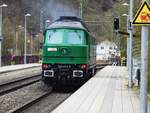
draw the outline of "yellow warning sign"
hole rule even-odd
[[[132,24],[139,25],[150,25],[150,9],[149,4],[145,1],[141,6],[139,10],[136,14],[132,23]]]

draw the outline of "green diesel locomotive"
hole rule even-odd
[[[42,80],[46,83],[48,83],[52,85],[63,84],[70,84],[77,85],[82,84],[90,78],[95,73],[96,61],[96,41],[94,37],[90,34],[88,28],[86,27],[84,22],[80,19],[76,17],[61,17],[53,23],[45,30],[44,37],[43,51],[42,58]]]

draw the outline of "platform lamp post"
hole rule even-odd
[[[45,23],[45,29],[47,29],[51,22],[50,20],[46,20]]]
[[[133,19],[133,0],[128,0],[129,4],[129,12],[128,10],[129,16],[129,23],[130,23],[128,27],[129,31],[129,87],[132,88],[133,81],[132,81],[133,67],[133,24],[132,26],[131,22]]]
[[[15,54],[18,55],[18,40],[19,30],[23,29],[25,28],[21,25],[18,25],[16,29],[15,38]]]
[[[131,20],[133,20],[133,0],[128,0],[128,3],[124,3],[121,5],[128,6],[128,19],[127,17],[128,21],[128,26],[127,30],[129,33],[129,38],[127,40],[127,64],[128,68],[129,72],[128,70],[129,74],[128,72],[129,78],[129,86],[131,89],[132,85],[132,78],[133,64],[133,52],[132,54],[133,50],[133,46],[132,48],[133,44],[132,45],[133,36],[133,27],[131,23]]]
[[[129,35],[127,38],[127,48],[126,46],[127,50],[126,48],[127,52],[126,51],[127,54],[127,68],[129,72]],[[128,28],[129,24],[128,26],[129,22],[129,15],[127,14],[122,14],[122,16],[127,18],[127,25],[126,23],[127,30],[127,34],[129,32]]]
[[[1,61],[1,55],[2,57],[1,53],[2,41],[3,38],[2,33],[2,9],[3,7],[7,7],[9,5],[3,4],[1,5],[0,6],[0,68],[2,64]]]
[[[133,44],[132,42],[133,38],[133,27],[131,23],[131,20],[133,20],[133,0],[128,0],[128,3],[125,3],[121,5],[128,6],[128,19],[127,17],[128,21],[127,19],[128,23],[127,21],[128,26],[127,30],[129,33],[129,38],[127,40],[127,64],[128,70],[129,74],[128,72],[129,78],[129,86],[131,89],[132,85],[132,78],[133,64],[133,52],[132,54],[133,50],[133,46],[132,48]]]
[[[129,72],[129,36],[127,39],[127,68]],[[129,29],[129,24],[128,26],[129,22],[129,11],[128,12],[128,14],[124,14],[121,16],[126,17],[127,17],[127,32],[129,32],[128,27]],[[121,4],[124,6],[128,7],[128,10],[129,10],[129,4],[125,2],[126,3]]]
[[[27,57],[26,59],[27,55],[26,57],[27,51],[26,42],[27,44],[26,40],[27,42],[27,17],[31,16],[32,15],[28,13],[28,14],[25,15],[25,36],[24,49],[24,64],[28,63],[27,62]]]

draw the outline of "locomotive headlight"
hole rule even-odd
[[[46,64],[42,64],[42,68],[44,69],[48,69],[49,66]]]
[[[63,55],[67,55],[68,53],[68,49],[67,48],[63,48],[62,47],[61,52]]]
[[[88,65],[84,64],[79,67],[82,69],[86,69],[88,67],[86,66]]]

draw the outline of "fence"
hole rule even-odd
[[[12,65],[17,64],[23,64],[24,62],[24,56],[2,56],[2,66],[10,65],[14,64]],[[37,55],[30,55],[28,56],[27,57],[27,63],[35,63],[39,62],[39,56]]]

